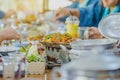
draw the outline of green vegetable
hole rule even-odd
[[[32,62],[44,62],[45,60],[43,56],[42,55],[38,55],[32,54],[26,57],[26,58],[29,63]]]
[[[30,49],[31,45],[29,45],[25,48],[24,46],[21,47],[20,52],[26,52]]]
[[[36,52],[37,49],[36,46],[33,46],[29,45],[25,48],[24,46],[21,47],[20,52],[22,52],[27,53],[25,55],[28,62],[45,62],[44,56],[40,55],[37,53]],[[35,49],[35,50],[34,51],[34,49]],[[30,52],[30,50],[31,50],[31,51]]]
[[[52,34],[50,34],[44,37],[47,39],[48,39],[52,37]]]
[[[20,50],[20,52],[26,52],[26,49],[23,45]]]
[[[32,45],[28,45],[27,48],[27,50],[29,50],[31,46]]]

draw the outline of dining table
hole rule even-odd
[[[27,77],[23,77],[22,79],[19,80],[52,80],[51,73],[52,75],[52,70],[48,69],[50,70],[46,69],[44,74],[35,75],[31,74],[32,75],[27,75]],[[0,76],[0,80],[3,80],[2,76],[1,78]]]

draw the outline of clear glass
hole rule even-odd
[[[88,27],[80,27],[79,30],[79,38],[83,40],[90,38],[89,37],[89,32]]]
[[[15,52],[11,53],[8,53],[9,57],[12,58],[16,58],[20,60],[21,66],[21,72],[24,73],[20,75],[26,77],[27,77],[27,63],[25,55],[25,53]]]
[[[20,37],[20,42],[21,42],[25,41],[27,36],[27,32],[28,24],[25,24],[21,23],[20,25],[19,23],[18,30],[18,34],[19,32],[21,39]]]
[[[13,39],[12,41],[9,41],[9,45],[12,45],[17,47],[21,47],[23,45],[27,45],[28,44],[27,41],[27,34],[28,24],[20,23],[17,27],[14,22],[11,24],[11,28],[12,28],[20,35],[20,39],[18,40]]]
[[[2,57],[3,65],[3,79],[6,80],[20,80],[21,76],[21,63],[20,59],[14,57],[10,57],[6,56],[7,57]]]

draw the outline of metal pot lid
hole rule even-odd
[[[93,46],[101,45],[112,44],[117,42],[117,40],[109,39],[95,39],[93,40],[80,40],[74,41],[69,44],[72,46],[90,46],[95,45]]]
[[[83,56],[78,59],[80,60],[76,60],[64,65],[63,67],[62,65],[62,69],[67,70],[67,71],[73,69],[71,70],[76,70],[80,71],[83,70],[88,71],[86,70],[91,71],[102,71],[111,70],[115,70],[120,69],[120,58],[116,56],[112,56],[98,55],[91,55],[87,56],[83,57]]]
[[[108,38],[117,39],[115,40],[120,40],[120,13],[114,13],[116,14],[111,14],[101,20],[98,26],[98,28],[101,34],[106,37]]]

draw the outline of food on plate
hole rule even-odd
[[[30,23],[37,20],[36,16],[33,14],[29,14],[31,15],[27,15],[23,20],[24,23]]]
[[[43,38],[43,35],[39,29],[39,27],[32,27],[34,28],[30,28],[28,31],[28,35],[27,40],[39,40]]]
[[[52,34],[47,35],[43,38],[43,42],[54,43],[69,43],[74,40],[70,34],[66,33],[63,34],[59,33],[54,33]]]
[[[40,48],[41,45],[37,44],[32,44],[34,45],[30,45],[32,46],[30,47],[26,56],[28,62],[38,62],[39,61],[44,62],[44,58],[41,54],[44,52],[40,51],[44,49]]]
[[[22,22],[22,23],[26,23],[30,25],[28,26],[31,26],[31,24],[37,21],[37,17],[33,14],[29,14],[31,15],[28,15],[25,17],[20,21],[21,20],[16,20],[15,23],[17,26]],[[37,23],[40,24],[42,23]]]
[[[40,44],[29,44],[28,47],[26,47],[22,46],[20,50],[20,52],[25,53],[26,58],[28,62],[44,62],[45,60],[43,55],[42,55],[44,52],[44,47]]]
[[[28,52],[28,51],[32,45],[30,42],[29,45],[27,47],[23,46],[20,48],[20,52],[24,53],[25,51],[25,53]]]
[[[44,36],[38,35],[34,35],[36,36],[28,36],[27,39],[30,40],[39,40]]]
[[[43,56],[42,55],[38,55],[32,54],[26,57],[26,58],[28,62],[45,62],[45,60]]]
[[[26,47],[22,46],[20,50],[20,52],[29,54],[29,55],[34,53],[35,54],[40,54],[44,53],[44,46],[41,44],[37,44],[35,45],[31,43]]]

